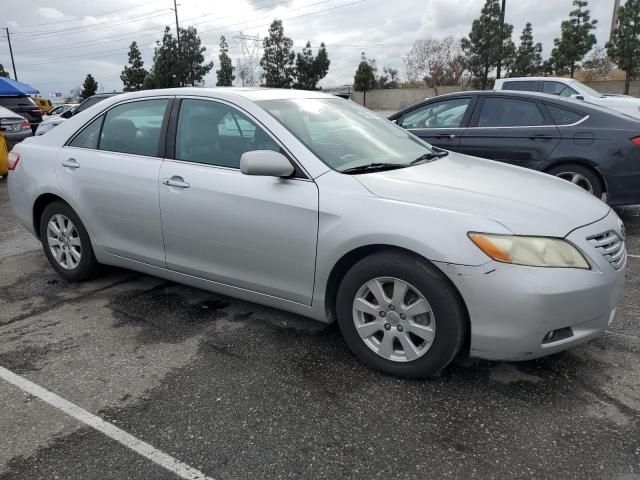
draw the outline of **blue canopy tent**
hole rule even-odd
[[[11,78],[0,77],[0,96],[14,96],[31,95],[38,94],[40,91],[28,85],[15,80],[9,79]]]

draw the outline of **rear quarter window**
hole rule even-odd
[[[548,104],[546,106],[556,125],[570,125],[576,123],[587,116],[586,114],[577,112],[563,108]]]

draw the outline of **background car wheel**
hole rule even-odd
[[[591,193],[598,198],[602,198],[603,192],[603,186],[601,181],[597,174],[587,167],[576,164],[565,164],[553,168],[548,171],[548,173],[557,177],[571,182],[577,185]]]
[[[438,373],[449,364],[460,350],[464,337],[466,325],[464,308],[459,297],[447,278],[431,264],[424,260],[408,254],[392,252],[380,252],[365,258],[354,265],[344,277],[338,290],[336,309],[338,323],[345,340],[353,352],[368,366],[393,375],[409,378],[424,378]]]
[[[84,281],[94,276],[100,268],[95,258],[88,233],[79,218],[70,206],[63,202],[58,201],[50,204],[46,207],[42,215],[40,225],[40,235],[45,254],[53,267],[63,278],[70,282]]]

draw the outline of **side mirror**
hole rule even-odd
[[[294,168],[290,161],[281,153],[269,150],[256,150],[243,153],[240,160],[240,169],[243,174],[248,175],[283,177],[289,177],[295,172]]]
[[[584,96],[582,95],[577,94],[573,94],[572,93],[571,98],[578,100],[580,100],[584,101]]]
[[[62,118],[69,119],[73,114],[74,113],[70,110],[68,110],[60,115]]]

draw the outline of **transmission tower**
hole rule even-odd
[[[240,65],[237,66],[237,76],[242,86],[259,86],[261,78],[260,57],[261,40],[259,35],[250,35],[244,34],[240,31],[234,38],[240,46],[242,50],[242,57]]]

